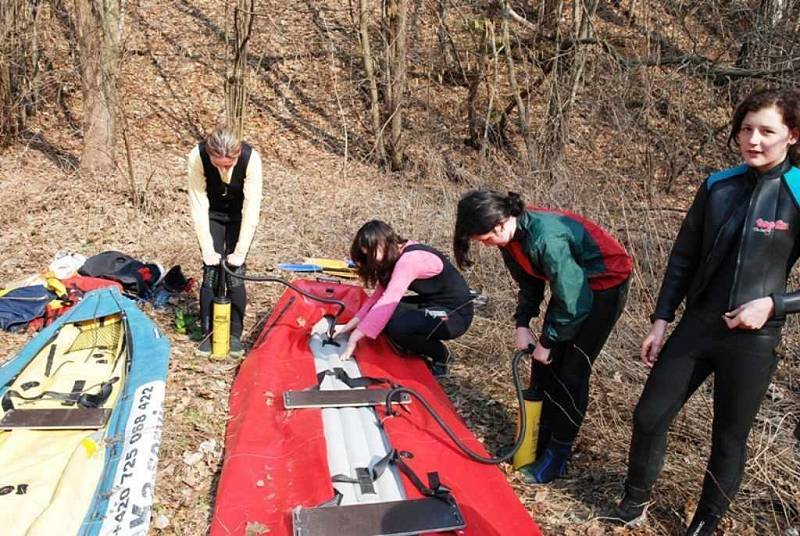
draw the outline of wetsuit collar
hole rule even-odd
[[[784,175],[793,166],[788,155],[784,160],[784,161],[763,173],[759,173],[755,168],[750,168],[751,176],[757,180],[768,180],[778,178]]]

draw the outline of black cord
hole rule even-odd
[[[224,259],[220,263],[224,272],[233,277],[244,280],[256,282],[273,282],[282,284],[302,295],[308,298],[320,302],[338,305],[339,309],[335,314],[329,328],[328,335],[331,340],[337,320],[344,311],[346,307],[345,303],[340,300],[315,295],[301,289],[282,278],[270,276],[265,276],[257,275],[257,276],[238,274],[232,271]]]
[[[386,415],[391,416],[396,415],[391,406],[394,401],[399,400],[396,395],[406,393],[416,398],[431,415],[443,430],[466,456],[477,462],[489,465],[502,463],[512,458],[522,445],[526,433],[525,402],[522,385],[521,386],[518,370],[519,363],[523,357],[532,353],[533,345],[517,352],[512,359],[512,375],[519,405],[519,420],[520,424],[517,437],[510,451],[500,457],[486,457],[476,453],[468,448],[456,435],[421,394],[411,389],[400,386],[389,391],[386,397]]]
[[[523,391],[518,372],[518,364],[524,356],[529,355],[533,352],[533,344],[527,348],[516,352],[512,359],[512,375],[519,406],[519,420],[520,424],[517,437],[510,451],[500,457],[485,457],[470,450],[456,435],[421,394],[411,389],[400,386],[391,389],[386,396],[386,411],[389,416],[395,415],[392,404],[397,394],[406,393],[416,398],[431,415],[443,430],[454,442],[465,455],[477,462],[490,465],[498,464],[511,459],[521,446],[526,433],[525,402]],[[307,292],[293,285],[284,279],[270,276],[250,276],[237,274],[230,269],[224,260],[220,263],[225,272],[233,277],[248,281],[261,282],[273,282],[282,284],[304,296],[323,303],[336,304],[339,308],[330,324],[329,335],[332,339],[335,322],[347,306],[340,300],[318,296]]]

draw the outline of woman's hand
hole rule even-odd
[[[243,265],[245,260],[243,256],[232,253],[226,257],[226,263],[233,267],[238,267]]]
[[[648,334],[642,342],[640,358],[645,366],[652,368],[658,358],[664,343],[667,322],[662,319],[656,319],[653,323]]]
[[[517,350],[521,350],[526,349],[533,344],[534,340],[533,335],[530,329],[526,327],[517,327],[515,335],[515,346]]]
[[[347,324],[338,324],[334,326],[333,334],[333,338],[334,338],[338,337],[347,333],[351,330],[348,326]]]
[[[536,346],[531,357],[535,360],[545,365],[549,365],[551,361],[550,354],[551,350],[542,346],[541,344],[537,342]]]
[[[357,317],[353,317],[350,321],[345,324],[338,324],[334,327],[333,336],[334,338],[348,333],[355,329],[359,322],[359,320]]]
[[[365,336],[359,329],[355,329],[350,336],[348,343],[344,351],[340,355],[340,359],[343,360],[349,359],[353,354],[355,350],[359,340]]]
[[[219,253],[214,252],[214,253],[207,255],[203,255],[203,263],[207,266],[219,266],[221,258]]]
[[[774,303],[771,297],[765,297],[749,301],[732,311],[726,312],[723,316],[724,321],[729,329],[742,329],[757,330],[761,328],[774,313]]]

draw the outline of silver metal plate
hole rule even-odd
[[[320,390],[286,391],[283,396],[285,409],[316,408],[363,407],[384,405],[390,390],[386,389],[344,389],[342,390]],[[409,404],[412,398],[406,393],[401,393],[394,398],[394,403]]]

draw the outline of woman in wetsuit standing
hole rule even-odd
[[[794,91],[770,90],[753,93],[738,106],[733,116],[729,144],[736,144],[745,164],[710,175],[700,187],[680,229],[671,252],[648,334],[641,345],[641,360],[652,369],[634,414],[634,425],[624,497],[614,515],[629,525],[644,520],[652,488],[664,462],[668,428],[680,408],[709,375],[714,374],[714,411],[711,453],[698,506],[686,534],[690,536],[712,535],[740,485],[746,460],[746,442],[754,419],[778,363],[774,350],[780,339],[786,314],[800,311],[800,292],[786,293],[787,277],[800,252],[800,170],[794,167],[800,126],[800,100]],[[686,299],[686,313],[664,345],[666,326],[674,319],[677,306]]]

